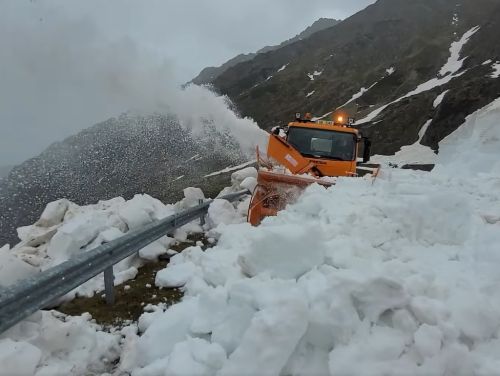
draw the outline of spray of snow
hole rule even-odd
[[[99,29],[91,18],[47,2],[26,2],[26,6],[8,5],[0,15],[0,36],[5,47],[0,50],[0,59],[2,63],[2,89],[0,93],[0,124],[25,124],[20,128],[7,133],[23,135],[23,142],[37,143],[36,152],[60,137],[65,137],[89,126],[125,112],[144,114],[161,113],[177,116],[182,125],[200,134],[207,125],[215,127],[217,131],[231,134],[241,145],[244,150],[252,153],[254,146],[265,139],[265,135],[251,119],[242,119],[233,112],[228,98],[214,94],[209,89],[192,85],[182,90],[176,83],[173,63],[161,56],[160,52],[132,38],[114,39],[112,34]]]

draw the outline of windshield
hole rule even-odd
[[[309,157],[324,158],[348,161],[354,160],[355,156],[355,135],[348,133],[334,131],[295,127],[290,127],[287,140],[293,146],[303,155]]]

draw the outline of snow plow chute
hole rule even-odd
[[[287,128],[274,128],[269,137],[267,152],[267,159],[262,158],[257,148],[257,158],[259,166],[257,185],[253,193],[248,212],[248,221],[253,225],[258,225],[264,217],[276,215],[278,211],[284,209],[288,203],[294,202],[303,190],[309,185],[315,183],[328,187],[335,184],[335,178],[342,176],[353,177],[362,176],[370,173],[374,178],[378,174],[379,166],[358,166],[358,156],[363,143],[363,163],[369,162],[371,142],[366,138],[362,136],[361,132],[349,125],[338,122],[347,118],[343,116],[334,115],[335,121],[314,121],[307,118],[302,120],[298,113],[296,121],[289,123]]]

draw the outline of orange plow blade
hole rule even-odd
[[[248,212],[248,220],[254,227],[261,223],[262,219],[268,216],[275,216],[277,212],[285,208],[287,204],[295,202],[304,189],[311,184],[316,183],[327,187],[333,185],[333,182],[328,182],[313,178],[290,175],[262,170],[259,171],[257,180],[258,184],[253,193]]]

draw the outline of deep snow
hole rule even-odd
[[[170,266],[163,270],[160,285],[169,286],[168,280],[183,274],[186,298],[172,309],[159,313],[141,328],[145,331],[124,354],[135,361],[126,365],[133,375],[230,375],[234,374],[291,375],[499,375],[500,281],[496,265],[500,260],[498,246],[500,239],[500,161],[500,130],[496,126],[500,113],[500,100],[468,118],[467,123],[444,141],[435,173],[385,169],[377,180],[342,178],[331,190],[311,185],[297,203],[253,229],[246,223],[219,227],[211,232],[220,238],[217,246],[205,252],[193,247],[174,257]]]
[[[158,286],[184,286],[184,300],[166,310],[162,305],[143,314],[138,323],[112,333],[103,332],[85,316],[65,319],[49,312],[34,315],[0,336],[0,374],[83,374],[107,370],[117,375],[129,372],[135,376],[172,375],[458,375],[500,375],[500,276],[498,272],[500,235],[500,127],[500,99],[467,118],[466,123],[441,142],[435,170],[431,173],[385,168],[374,182],[369,178],[340,178],[330,190],[313,184],[297,202],[255,229],[244,221],[248,200],[232,205],[217,199],[210,209],[205,229],[194,223],[176,235],[182,239],[187,231],[206,231],[208,237],[219,239],[216,246],[204,252],[196,245],[173,257],[168,267],[157,274]],[[83,208],[61,200],[49,206],[37,225],[19,231],[25,242],[11,250],[4,247],[0,253],[29,274],[69,257],[87,241],[103,241],[103,231],[124,231],[198,202],[203,192],[187,188],[184,201],[169,207],[143,195],[128,201],[118,199]],[[233,186],[225,192],[255,184],[255,169],[249,168],[233,173]],[[24,258],[34,266],[19,264]],[[110,365],[120,357],[116,369]],[[167,252],[165,243],[160,252]]]

